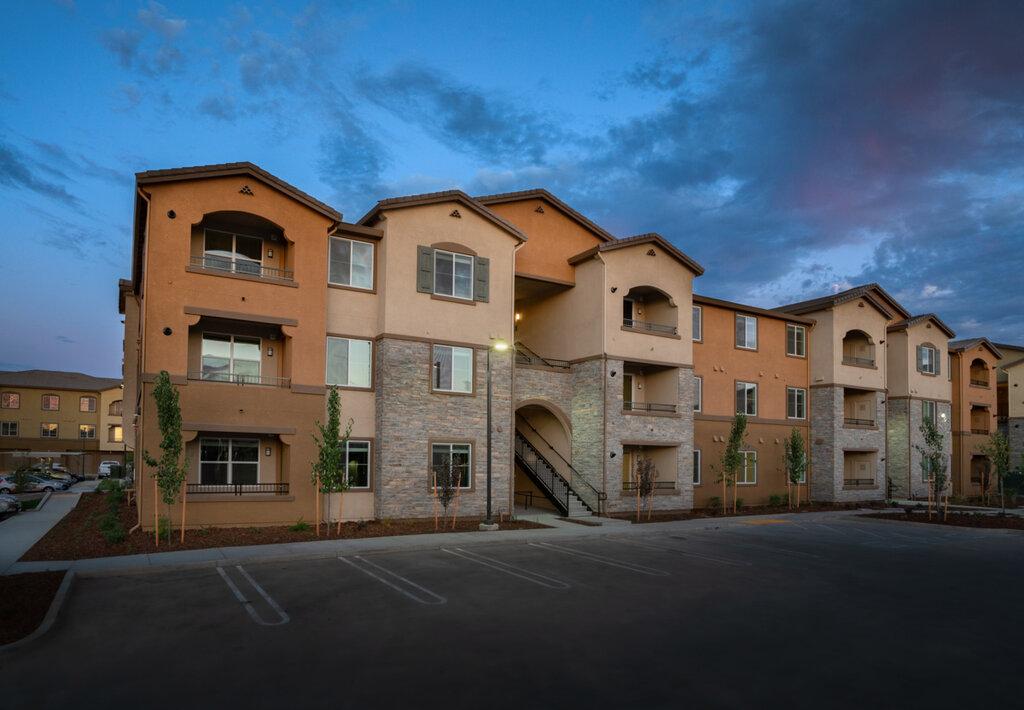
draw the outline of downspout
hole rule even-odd
[[[138,337],[136,372],[136,381],[137,393],[140,403],[145,400],[142,394],[143,383],[141,375],[142,369],[141,364],[144,360],[145,339],[141,337],[141,329],[144,320],[142,316],[142,301],[137,293],[131,296],[137,301]],[[141,528],[142,516],[143,491],[145,486],[141,485],[141,468],[139,460],[135,460],[136,472],[135,478],[137,523],[129,531],[128,535]],[[142,199],[146,206],[145,238],[148,239],[151,214],[151,204],[149,195],[137,185],[137,196]],[[133,406],[133,413],[135,433],[135,446],[133,451],[137,455],[133,458],[138,459],[137,453],[145,450],[140,445],[141,429],[138,425],[138,415],[134,411]],[[142,282],[145,272],[144,266],[145,252],[148,245],[144,241],[142,253],[137,256],[143,262],[139,266],[140,274],[137,289],[141,290]],[[124,424],[122,411],[122,428]]]
[[[513,262],[511,286],[511,298],[512,308],[510,326],[511,337],[509,345],[510,369],[510,417],[508,429],[509,459],[509,465],[510,481],[508,490],[510,518],[515,515],[515,479],[516,475],[515,458],[515,446],[514,442],[516,415],[515,388],[516,372],[516,351],[515,314],[516,310],[515,291],[515,273],[518,252],[526,242],[519,241],[513,250]],[[572,449],[571,431],[569,435],[570,457]]]

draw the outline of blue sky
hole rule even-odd
[[[1024,240],[1024,4],[1009,2],[895,2],[615,3],[485,2],[277,3],[64,1],[8,4],[0,59],[0,184],[6,268],[0,369],[47,368],[119,375],[122,331],[116,308],[116,280],[128,274],[134,171],[250,159],[357,220],[380,197],[458,187],[474,194],[545,186],[619,236],[657,230],[707,267],[697,291],[766,307],[796,301],[867,281],[879,281],[914,313],[936,312],[962,336],[986,335],[998,341],[1024,341]]]

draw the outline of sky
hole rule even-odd
[[[962,337],[986,336],[997,342],[1024,342],[1024,2],[811,2],[514,2],[242,3],[62,0],[25,3],[5,1],[5,41],[0,46],[0,232],[5,254],[0,369],[66,369],[104,376],[120,375],[123,330],[117,310],[117,279],[129,276],[134,173],[143,170],[250,160],[356,220],[380,198],[453,188],[476,194],[545,187],[621,238],[655,230],[707,268],[695,287],[703,294],[770,308],[877,280],[913,314],[935,312]]]

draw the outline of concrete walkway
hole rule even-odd
[[[18,572],[13,567],[19,558],[26,552],[77,504],[80,497],[80,492],[67,491],[52,494],[44,506],[38,510],[19,513],[8,518],[0,523],[0,575]]]
[[[1002,511],[998,504],[991,506],[976,506],[957,504],[950,504],[948,506],[950,510],[976,512],[990,514],[1000,514]],[[893,501],[894,505],[902,507],[907,506],[913,507],[920,506],[927,507],[927,501],[904,499],[898,499]],[[1024,517],[1024,508],[1011,508],[1007,507],[1005,511],[1006,515],[1011,515],[1020,517]]]

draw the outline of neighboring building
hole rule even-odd
[[[748,419],[743,471],[738,475],[736,495],[747,505],[767,504],[770,495],[786,495],[787,479],[783,443],[795,428],[802,436],[809,454],[811,437],[810,357],[814,319],[696,295],[693,299],[693,332],[696,384],[694,400],[694,453],[693,476],[695,507],[707,507],[710,498],[722,496],[721,484],[717,482],[721,470],[720,461],[736,414],[746,414]],[[806,500],[808,488],[804,488],[800,496]],[[808,471],[804,484],[815,475]]]
[[[1007,362],[999,368],[999,376],[1004,380],[999,383],[1000,390],[997,394],[1001,395],[998,403],[1000,424],[1009,441],[1011,467],[1024,467],[1024,348],[1014,347],[1013,351],[1020,358]],[[1005,356],[1009,349],[1005,346],[1000,344],[999,349],[1005,354],[1000,363],[1007,361]]]
[[[929,480],[922,466],[923,457],[921,451],[925,444],[921,426],[929,419],[944,436],[944,455],[947,462],[947,471],[951,471],[952,385],[947,369],[949,340],[956,334],[934,314],[923,314],[892,323],[887,327],[886,352],[888,379],[886,405],[887,450],[886,465],[890,497],[927,498]]]
[[[7,471],[46,460],[66,466],[70,471],[89,476],[96,475],[100,461],[108,460],[124,461],[126,448],[122,436],[121,404],[122,396],[121,379],[95,377],[81,373],[43,370],[0,371],[0,471]]]
[[[570,512],[584,508],[628,511],[636,505],[630,474],[640,457],[651,458],[658,472],[654,508],[675,509],[692,507],[693,409],[694,384],[691,327],[692,282],[704,269],[656,233],[618,239],[543,189],[476,198],[496,214],[520,228],[530,238],[516,253],[515,289],[516,355],[515,386],[516,498],[521,501],[545,499]]]
[[[886,434],[887,356],[879,347],[885,344],[889,324],[912,316],[878,284],[867,284],[824,297],[780,307],[778,311],[813,318],[816,322],[810,352],[811,467],[818,475],[812,477],[811,492],[814,501],[882,500],[886,495]]]
[[[1002,356],[998,361],[996,371],[997,395],[997,416],[998,430],[1009,436],[1010,434],[1008,425],[1010,402],[1009,394],[1010,386],[1010,377],[1009,368],[1018,362],[1024,360],[1024,345],[1017,345],[1002,343],[992,343],[1001,352]],[[1020,391],[1022,386],[1020,380],[1016,380],[1018,385],[1016,389]],[[1018,401],[1023,400],[1024,396],[1017,395]],[[1019,461],[1014,461],[1012,465],[1017,465]]]
[[[986,338],[973,338],[949,342],[952,395],[952,478],[954,495],[969,497],[982,495],[985,490],[992,491],[995,483],[989,458],[981,450],[988,442],[997,425],[996,364],[1003,356],[1000,350]]]

